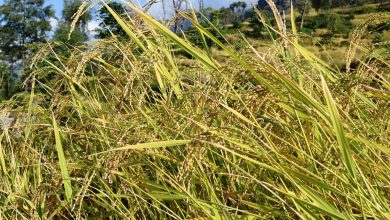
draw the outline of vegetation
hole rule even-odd
[[[46,42],[47,33],[52,29],[49,21],[54,15],[54,11],[50,6],[44,7],[44,1],[40,0],[33,1],[19,0],[6,0],[3,5],[0,6],[0,57],[3,70],[1,87],[2,89],[0,99],[9,98],[19,89],[15,84],[17,77],[16,71],[23,70],[22,74],[28,74],[27,69],[29,65],[29,60],[34,52],[34,44],[37,44]]]
[[[113,36],[125,37],[126,33],[123,29],[117,22],[108,9],[104,7],[102,7],[98,12],[98,16],[101,21],[99,25],[100,28],[96,30],[97,32],[96,37],[102,39],[107,38]],[[121,4],[116,2],[109,2],[108,4],[110,8],[123,18],[126,16],[126,11],[125,7]]]
[[[116,12],[107,4],[101,5],[112,15],[109,25],[122,28],[128,38],[118,38],[113,31],[105,38],[93,43],[66,47],[59,51],[54,50],[61,42],[49,42],[30,60],[30,76],[23,82],[29,87],[1,103],[0,176],[0,217],[6,219],[191,219],[390,219],[390,141],[389,137],[390,113],[389,49],[384,40],[377,37],[367,40],[373,27],[388,21],[389,14],[379,13],[359,24],[349,36],[349,42],[341,67],[316,55],[308,49],[307,36],[298,31],[293,6],[286,22],[272,1],[268,1],[271,11],[265,13],[255,8],[252,14],[262,26],[261,35],[269,34],[261,42],[262,48],[258,48],[259,41],[242,34],[232,39],[216,25],[224,18],[214,19],[200,16],[193,12],[175,11],[184,19],[192,22],[194,28],[180,36],[131,3],[126,3],[124,12]],[[82,3],[70,25],[75,24],[88,7]],[[197,46],[188,36],[189,33],[196,33],[200,40]],[[324,46],[322,54],[328,53]],[[111,22],[114,17],[117,26]]]
[[[77,0],[73,1],[65,1],[64,8],[62,12],[62,19],[54,34],[53,40],[66,43],[69,45],[75,46],[79,46],[88,40],[87,23],[92,19],[91,15],[88,11],[80,15],[76,23],[72,23],[75,14],[77,14],[78,10],[82,6],[83,2],[82,0]]]

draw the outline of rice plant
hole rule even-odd
[[[116,20],[129,36],[128,40],[121,40],[116,37],[93,43],[86,48],[67,48],[70,55],[65,57],[54,52],[59,43],[48,43],[36,56],[31,64],[34,71],[25,82],[31,89],[2,104],[4,114],[15,114],[13,122],[3,116],[0,146],[0,217],[4,219],[296,219],[390,219],[390,141],[389,137],[390,107],[389,59],[382,49],[373,45],[365,46],[353,40],[350,51],[360,51],[363,56],[355,57],[355,52],[348,53],[345,63],[348,67],[351,61],[358,61],[358,67],[344,72],[325,62],[301,45],[299,33],[293,28],[288,31],[276,7],[272,7],[278,22],[276,28],[267,24],[269,33],[278,37],[268,44],[268,52],[259,52],[242,36],[246,46],[238,50],[224,38],[224,43],[200,25],[192,13],[181,13],[183,17],[191,21],[204,38],[211,39],[228,58],[221,63],[207,47],[197,47],[177,35],[133,4],[124,2],[137,16],[120,17],[102,1],[98,1],[114,15]],[[81,7],[78,14],[90,9]],[[293,9],[290,20],[294,24]],[[260,20],[265,21],[259,11]]]

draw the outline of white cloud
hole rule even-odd
[[[99,22],[95,20],[91,20],[91,21],[87,23],[87,29],[90,34],[95,34],[95,30],[99,27]]]
[[[58,24],[59,23],[57,19],[53,18],[50,18],[50,24],[52,28],[52,32],[53,31],[57,28]]]
[[[97,41],[97,39],[95,37],[97,33],[96,34],[96,29],[100,28],[99,27],[99,24],[100,22],[96,20],[91,20],[91,21],[87,23],[87,29],[90,40],[91,41]]]

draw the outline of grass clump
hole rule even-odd
[[[294,218],[315,219],[332,218],[339,219],[372,218],[385,219],[390,217],[389,196],[389,107],[390,93],[388,56],[375,48],[366,49],[356,44],[351,44],[351,51],[359,50],[364,52],[364,57],[355,58],[350,52],[347,61],[359,63],[347,73],[338,71],[300,45],[295,30],[290,33],[280,25],[280,30],[266,25],[271,34],[279,37],[269,44],[267,52],[258,52],[244,39],[245,45],[237,50],[226,40],[221,41],[194,20],[195,27],[201,36],[213,41],[227,56],[223,63],[219,63],[207,47],[198,48],[184,38],[180,38],[129,2],[127,6],[138,15],[128,20],[115,16],[118,22],[130,37],[125,41],[112,38],[98,42],[84,50],[74,48],[69,50],[70,56],[62,57],[54,52],[52,44],[48,44],[34,60],[34,71],[28,79],[31,90],[3,104],[3,113],[15,112],[15,121],[8,123],[3,116],[0,146],[1,180],[0,191],[0,213],[4,219],[25,218],[50,218],[79,219],[90,218],[183,219],[189,218],[230,219]],[[177,50],[184,51],[193,58],[174,55]]]

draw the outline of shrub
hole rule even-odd
[[[334,36],[334,33],[330,31],[328,31],[328,32],[322,35],[321,34],[321,39],[319,43],[322,45],[330,45],[332,44],[332,40]]]
[[[201,35],[198,30],[194,27],[192,27],[187,31],[185,33],[186,37],[189,41],[198,46],[204,46],[203,43]],[[225,33],[224,26],[219,23],[213,23],[213,27],[207,23],[205,22],[201,24],[204,27],[212,34],[218,39],[223,42],[223,38],[218,32],[222,33],[223,34]],[[208,47],[214,46],[214,42],[210,39],[209,38],[205,38]]]
[[[340,15],[333,13],[322,13],[317,16],[310,18],[307,19],[305,27],[306,28],[314,30],[318,28],[325,28],[336,34],[348,34],[352,26],[350,19],[346,19],[346,18]]]
[[[233,28],[236,29],[240,29],[242,26],[242,21],[238,19],[235,19],[232,24],[233,24]]]
[[[301,29],[300,27],[299,32],[311,35],[314,31],[313,29],[305,27],[302,28]]]

